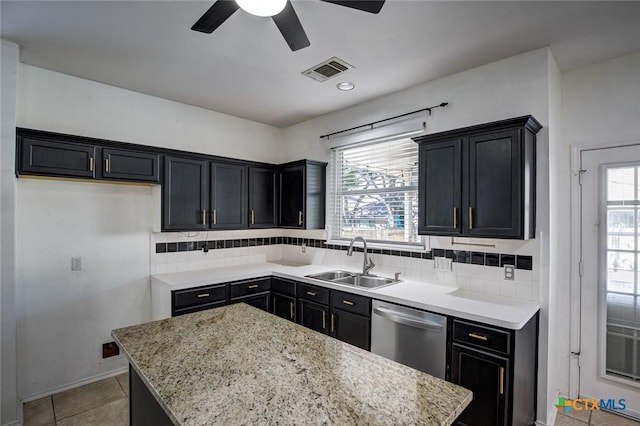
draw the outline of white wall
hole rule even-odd
[[[436,109],[427,121],[428,132],[430,133],[519,116],[531,114],[546,127],[548,111],[547,92],[547,63],[549,55],[548,49],[540,49],[432,81],[349,108],[331,113],[284,129],[285,161],[306,158],[327,161],[329,154],[326,144],[319,139],[320,135],[333,132],[446,102],[450,103],[448,107]]]
[[[552,224],[551,259],[559,259],[551,264],[550,301],[551,323],[558,325],[550,335],[554,339],[550,344],[550,364],[555,368],[549,371],[549,399],[556,393],[569,394],[569,333],[571,297],[570,286],[572,267],[568,261],[572,243],[576,241],[577,236],[571,234],[572,222],[578,218],[571,218],[571,164],[570,159],[572,147],[583,147],[633,142],[640,143],[640,52],[594,64],[562,74],[561,82],[562,116],[561,137],[550,146],[550,197],[551,201],[550,210]]]
[[[142,144],[265,162],[279,162],[280,150],[275,149],[281,138],[281,129],[256,122],[118,88],[22,64],[19,70],[18,125],[24,127]]]
[[[150,320],[149,269],[149,230],[151,226],[151,187],[24,179],[18,179],[17,221],[16,232],[20,236],[17,250],[18,312],[18,351],[20,355],[20,397],[32,397],[43,392],[126,367],[127,363],[123,358],[102,361],[99,357],[101,343],[111,340],[110,331],[115,328],[141,323]],[[71,257],[81,256],[82,271],[71,271]]]
[[[16,108],[16,84],[19,52],[16,44],[1,40],[0,55],[1,74],[0,99],[0,241],[0,404],[0,424],[10,424],[18,419],[17,379],[15,293],[16,284],[15,273],[15,201],[16,191],[14,173]]]
[[[123,360],[98,363],[98,342],[108,338],[112,328],[145,321],[150,318],[149,291],[151,217],[157,206],[153,206],[152,188],[147,187],[17,179],[17,299],[19,375],[18,386],[20,399],[31,399],[126,366]],[[268,162],[279,162],[280,152],[277,148],[282,130],[274,127],[22,64],[18,67],[17,126]],[[82,256],[83,271],[70,272],[71,256]],[[15,146],[15,136],[11,136],[10,146]],[[12,175],[14,153],[10,154]]]

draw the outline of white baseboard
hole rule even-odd
[[[55,394],[61,392],[98,381],[128,372],[128,365],[108,372],[93,376],[67,384],[46,390],[47,391],[42,392],[22,398],[21,402],[22,404]]]

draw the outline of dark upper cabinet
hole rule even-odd
[[[254,167],[249,167],[249,228],[262,228],[277,227],[277,169]]]
[[[421,137],[414,139],[420,144],[419,213],[419,234],[522,239],[535,238],[535,150],[536,134],[542,126],[530,115]]]
[[[106,148],[102,148],[102,165],[100,175],[101,178],[106,179],[159,183],[160,177],[159,167],[160,163],[158,154],[140,152],[125,150]]]
[[[461,228],[462,188],[461,184],[462,174],[462,138],[454,138],[447,140],[437,141],[421,144],[419,150],[419,183],[420,207],[418,212],[419,218],[419,232],[423,234],[446,235],[459,235]],[[426,204],[427,208],[423,208]]]
[[[211,168],[211,193],[210,198],[211,202],[210,211],[210,228],[215,229],[239,229],[247,227],[247,166],[241,165],[218,163],[212,162],[210,166]]]
[[[279,226],[290,228],[315,229],[323,229],[325,225],[325,211],[326,163],[306,160],[281,165],[280,169],[279,212]]]
[[[18,141],[19,146],[18,174],[28,174],[52,176],[84,178],[95,178],[95,168],[96,150],[95,146],[89,145],[69,143],[53,140],[19,136]]]
[[[206,230],[208,226],[208,178],[209,162],[205,161],[178,157],[166,156],[164,166],[164,177],[162,189],[162,200],[163,204],[162,215],[163,230]]]

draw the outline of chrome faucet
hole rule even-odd
[[[369,271],[375,267],[375,265],[371,258],[368,258],[367,251],[367,243],[364,237],[356,236],[351,241],[347,252],[347,256],[352,256],[354,241],[358,240],[362,241],[364,248],[363,247],[364,254],[363,271],[362,276],[369,276]]]

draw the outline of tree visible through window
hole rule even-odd
[[[332,239],[350,239],[356,235],[360,235],[371,241],[396,244],[422,244],[417,234],[418,200],[418,146],[409,138],[394,141],[336,148],[332,151],[331,164],[331,181],[332,207],[330,220]]]

